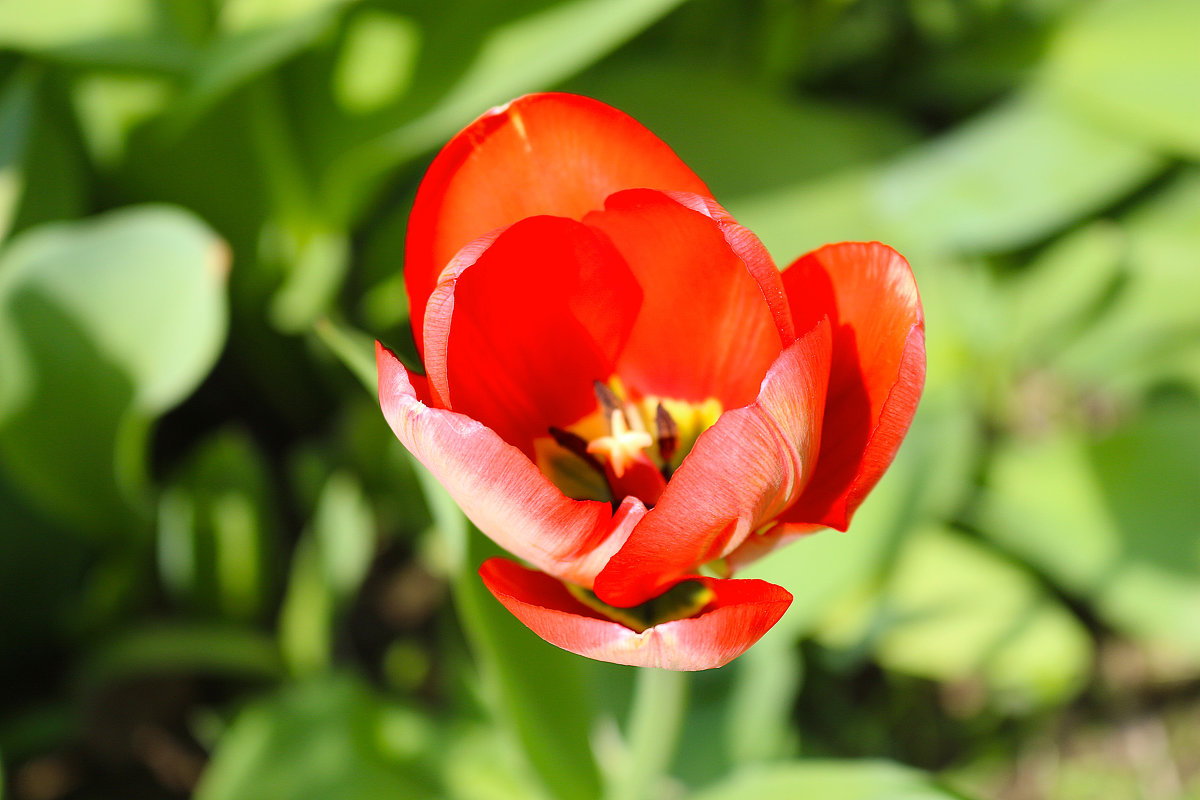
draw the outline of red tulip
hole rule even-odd
[[[916,409],[925,373],[923,314],[911,271],[903,257],[879,242],[831,244],[802,257],[780,273],[759,240],[711,199],[709,190],[666,145],[629,117],[597,101],[565,94],[537,94],[490,111],[457,135],[435,159],[419,190],[409,225],[405,270],[415,334],[427,376],[412,374],[383,345],[377,345],[380,403],[398,439],[436,476],[480,530],[534,569],[497,557],[482,564],[481,577],[498,600],[546,641],[585,656],[623,664],[691,670],[721,666],[747,649],[783,615],[792,596],[770,582],[722,577],[793,537],[824,527],[846,530],[852,514],[892,460]]]

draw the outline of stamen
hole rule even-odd
[[[586,448],[588,453],[601,454],[611,465],[614,475],[618,478],[622,477],[629,466],[635,461],[642,451],[653,443],[652,437],[647,432],[630,430],[624,412],[618,408],[609,413],[610,427],[610,435],[597,438],[590,442]],[[601,393],[597,391],[598,398]]]
[[[655,422],[659,452],[664,465],[664,471],[676,452],[679,442],[679,427],[674,419],[661,402],[658,402],[655,414]]]
[[[548,431],[556,444],[581,459],[603,476],[605,471],[603,463],[590,452],[587,440],[576,433],[550,425]]]
[[[607,420],[611,419],[613,412],[622,409],[622,401],[613,389],[606,384],[596,379],[593,384],[594,392],[598,403],[603,413],[603,418]]]

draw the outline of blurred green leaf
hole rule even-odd
[[[455,605],[474,653],[493,708],[516,735],[531,766],[552,795],[563,800],[595,800],[601,793],[600,777],[590,746],[591,709],[581,658],[558,649],[537,637],[496,601],[478,577],[477,568],[486,558],[502,552],[467,521],[460,510],[432,475],[418,464],[416,469],[451,567]]]
[[[1195,45],[1200,36],[1200,5],[1191,0],[1109,0],[1083,6],[1061,30],[1047,59],[1046,72],[1052,87],[1074,106],[1121,133],[1167,151],[1200,159],[1200,50]]]
[[[1074,594],[1091,600],[1098,614],[1115,627],[1156,647],[1161,651],[1196,663],[1200,658],[1200,553],[1195,528],[1200,516],[1200,497],[1195,490],[1196,475],[1200,475],[1200,406],[1180,401],[1153,406],[1131,423],[1106,436],[1088,437],[1066,429],[1038,441],[1010,440],[997,452],[979,522],[990,537],[1028,560]]]
[[[1070,612],[1041,590],[1029,574],[997,558],[989,550],[937,526],[927,526],[908,536],[878,598],[864,598],[863,605],[847,607],[822,634],[825,642],[846,647],[864,636],[881,663],[889,668],[942,681],[982,677],[1005,705],[1018,708],[1065,701],[1082,688],[1090,667],[1091,645],[1087,632]]]
[[[582,800],[600,797],[600,780],[590,747],[591,710],[580,657],[555,648],[532,633],[493,598],[478,576],[477,567],[485,558],[501,552],[472,526],[468,534],[468,550],[462,572],[457,576],[454,587],[455,604],[498,712],[513,726],[528,759],[552,795],[563,800]]]
[[[996,251],[1029,245],[1132,191],[1162,168],[1164,161],[1139,145],[1098,130],[1035,91],[1016,96],[922,146],[884,169],[872,190],[871,203],[892,233],[891,241],[941,249]]]
[[[272,564],[278,546],[268,468],[250,437],[229,429],[205,440],[181,473],[163,493],[159,501],[158,550],[159,571],[165,586],[183,603],[228,618],[246,620],[260,615],[273,595]]]
[[[912,769],[888,763],[859,760],[838,762],[813,760],[781,764],[744,770],[716,786],[689,795],[689,800],[743,800],[750,797],[759,800],[795,800],[799,798],[826,798],[840,800],[953,800],[962,796],[937,787],[930,777]]]
[[[1200,271],[1196,264],[1196,253],[1200,247],[1200,171],[1186,170],[1122,219],[1120,227],[1126,242],[1123,264],[1124,281],[1104,314],[1054,358],[1055,367],[1067,374],[1124,394],[1134,394],[1140,389],[1176,372],[1176,361],[1200,350],[1200,321],[1195,312],[1194,298],[1200,295]]]
[[[245,679],[277,679],[282,673],[278,649],[270,638],[253,630],[228,625],[188,624],[175,621],[169,624],[150,625],[128,630],[110,637],[97,646],[84,662],[80,676],[92,687],[113,682],[157,674],[188,675],[200,674],[235,677]]]
[[[227,254],[218,238],[186,212],[161,206],[121,210],[90,221],[43,226],[14,238],[0,257],[0,362],[5,378],[0,387],[0,467],[41,509],[84,530],[118,530],[130,524],[130,511],[143,503],[145,442],[151,417],[179,402],[208,373],[225,338],[224,278]]]
[[[374,556],[376,544],[376,526],[373,512],[357,479],[347,472],[334,472],[324,483],[311,524],[304,532],[294,554],[289,583],[280,616],[281,648],[290,667],[296,674],[310,674],[328,667],[332,656],[333,628],[342,612],[358,591]]]
[[[376,527],[372,509],[356,478],[347,472],[335,472],[328,480],[323,488],[312,524],[325,580],[340,604],[344,604],[356,594],[374,557],[376,546]]]
[[[377,800],[382,797],[415,798],[442,797],[427,761],[432,758],[435,732],[428,720],[412,711],[385,700],[351,676],[336,675],[294,685],[243,709],[220,741],[194,795],[197,800],[239,800],[251,797],[269,797],[278,800],[325,800],[332,797],[347,800]]]
[[[924,256],[960,252],[993,252],[1031,245],[1133,191],[1166,166],[1164,160],[1139,145],[1097,129],[1052,102],[1043,92],[1027,91],[1001,103],[944,134],[919,145],[879,167],[858,167],[788,187],[740,198],[730,206],[739,219],[758,233],[781,264],[828,241],[880,239],[895,245],[919,264]]]
[[[7,48],[40,51],[79,45],[116,38],[133,38],[143,35],[153,28],[155,17],[155,5],[153,0],[111,0],[101,3],[80,3],[75,0],[41,0],[37,3],[19,2],[5,2],[0,5],[0,48]]]
[[[372,197],[378,182],[391,170],[436,146],[487,108],[558,82],[596,60],[680,4],[681,0],[568,0],[508,22],[488,33],[474,58],[445,95],[415,119],[382,136],[348,150],[326,170],[321,193],[336,220],[357,219],[364,202]],[[458,70],[442,68],[453,75]]]
[[[770,92],[757,83],[737,78],[708,64],[684,64],[677,60],[653,59],[627,59],[609,69],[587,72],[568,87],[615,105],[658,134],[702,177],[720,200],[751,196],[892,156],[916,142],[916,133],[902,120],[875,112]]]
[[[1055,354],[1086,324],[1122,275],[1127,242],[1122,230],[1112,223],[1100,221],[1077,228],[1039,253],[1007,288],[1011,296],[1011,313],[1006,316],[1007,337],[1012,350],[1024,361]]]
[[[25,71],[18,71],[0,90],[0,244],[4,240],[15,217],[25,182],[23,164],[33,107],[34,88],[31,74]]]
[[[295,550],[288,571],[289,578],[279,617],[280,650],[290,672],[294,675],[302,677],[321,673],[330,667],[332,660],[333,630],[336,612],[333,591],[326,581],[317,544],[312,535],[302,537]]]

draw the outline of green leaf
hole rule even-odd
[[[18,71],[0,90],[0,244],[4,240],[16,215],[25,181],[23,165],[33,108],[34,87],[32,78],[27,71]]]
[[[908,536],[879,596],[849,609],[823,634],[825,642],[845,647],[864,636],[882,665],[892,669],[945,682],[980,676],[1006,706],[1020,708],[1066,700],[1081,689],[1090,669],[1091,644],[1086,630],[1063,606],[1042,591],[1030,574],[998,558],[987,549],[937,526],[928,526]]]
[[[1200,35],[1200,6],[1192,0],[1107,0],[1085,6],[1063,27],[1047,58],[1046,71],[1050,86],[1075,107],[1129,138],[1141,139],[1148,145],[1195,159],[1200,157],[1200,51],[1195,44]]]
[[[945,133],[876,168],[859,167],[731,202],[731,211],[762,238],[781,264],[829,241],[880,239],[900,248],[917,264],[929,255],[1011,250],[1033,244],[1133,191],[1165,167],[1165,160],[1137,144],[1090,126],[1040,92],[1031,90],[1005,101]]]
[[[371,198],[379,181],[394,168],[441,144],[461,127],[492,106],[557,83],[595,61],[679,5],[682,0],[568,0],[512,20],[488,32],[470,64],[439,64],[437,79],[459,75],[447,92],[417,117],[386,134],[349,148],[326,169],[320,197],[326,198],[334,220],[355,220],[365,201]]]
[[[870,761],[827,761],[815,760],[788,763],[744,770],[718,785],[689,796],[689,800],[743,800],[748,797],[757,800],[795,800],[799,798],[826,798],[833,800],[951,800],[962,796],[937,787],[932,778],[915,770],[886,762]]]
[[[8,2],[0,3],[0,48],[40,51],[51,50],[117,38],[133,38],[144,34],[153,28],[155,16],[155,6],[152,0],[111,0],[101,3],[79,3],[74,0],[42,0],[36,3]]]
[[[1096,129],[1041,94],[1034,92],[1016,96],[923,146],[884,169],[872,189],[871,203],[893,234],[889,241],[953,250],[982,251],[1008,250],[1031,244],[1132,191],[1161,169],[1164,161],[1138,144]]]
[[[1005,318],[1005,334],[1012,351],[1024,360],[1052,357],[1094,317],[1101,303],[1123,275],[1128,240],[1119,227],[1107,221],[1098,221],[1074,230],[1042,251],[1007,288],[1012,308]]]
[[[487,591],[477,573],[478,565],[487,557],[501,552],[472,526],[468,535],[468,548],[462,572],[457,576],[454,585],[455,604],[495,706],[502,717],[512,726],[531,764],[552,795],[563,800],[593,800],[600,796],[600,779],[590,746],[591,709],[586,690],[583,659],[544,642],[515,618]]]
[[[268,468],[250,437],[232,429],[206,439],[177,478],[171,482],[160,498],[157,548],[159,569],[164,586],[183,604],[227,618],[245,620],[259,617],[275,594],[270,569],[278,546]]]
[[[144,448],[151,418],[182,400],[210,370],[224,340],[226,321],[224,282],[227,254],[218,238],[186,212],[166,207],[143,207],[114,212],[92,220],[39,227],[17,236],[0,256],[0,419],[0,467],[40,510],[83,531],[127,532],[135,528],[134,511],[145,511]]]
[[[195,624],[190,625],[175,621],[169,624],[146,626],[125,631],[111,637],[99,645],[84,661],[80,676],[92,686],[154,674],[200,674],[235,677],[245,679],[275,679],[281,676],[281,665],[278,651],[271,639],[251,629],[226,625]]]
[[[620,107],[667,142],[706,182],[719,200],[755,195],[892,156],[916,142],[916,134],[902,121],[882,114],[769,91],[760,84],[735,77],[708,64],[689,64],[660,57],[625,61],[620,65],[586,72],[568,88]]]
[[[1195,265],[1195,255],[1200,245],[1200,170],[1185,171],[1121,220],[1120,229],[1124,240],[1122,285],[1103,315],[1053,358],[1055,368],[1076,379],[1132,396],[1145,387],[1173,377],[1200,348],[1200,329],[1195,312],[1194,298],[1200,295],[1200,272]]]
[[[244,709],[221,738],[195,793],[196,800],[235,800],[252,797],[270,797],[279,800],[315,800],[334,797],[346,800],[376,800],[383,797],[432,798],[442,796],[430,771],[423,762],[432,759],[435,732],[427,718],[378,696],[355,678],[336,675],[291,686]]]
[[[1200,664],[1200,549],[1196,545],[1196,520],[1200,518],[1200,499],[1193,486],[1200,467],[1200,406],[1180,401],[1150,407],[1140,418],[1106,436],[1088,437],[1070,430],[1037,441],[1011,440],[997,453],[978,523],[990,537],[1029,561],[1075,595],[1088,599],[1102,618],[1121,631],[1154,647],[1159,652]]]

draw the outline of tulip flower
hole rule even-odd
[[[387,348],[377,344],[379,397],[384,416],[402,443],[438,478],[475,526],[518,559],[489,558],[479,572],[492,594],[538,636],[568,651],[614,663],[694,671],[720,666],[742,653],[779,620],[792,599],[785,589],[764,581],[730,577],[739,567],[797,537],[825,527],[842,530],[892,460],[913,417],[925,376],[923,314],[911,270],[900,254],[880,243],[834,243],[802,256],[781,273],[759,240],[718,205],[703,182],[660,140],[628,116],[598,101],[564,94],[535,94],[487,112],[452,139],[434,160],[419,189],[409,223],[405,270],[415,337],[426,374],[411,372]]]

